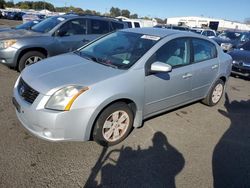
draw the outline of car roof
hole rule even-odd
[[[187,32],[185,31],[174,30],[172,29],[159,28],[147,27],[149,28],[145,27],[147,28],[134,28],[124,29],[121,31],[131,32],[141,34],[157,36],[163,38],[170,35],[180,33]]]
[[[53,16],[57,18],[61,17],[66,19],[81,18],[89,18],[102,19],[114,21],[119,22],[123,22],[118,19],[110,17],[102,16],[95,15],[85,14],[81,15],[73,14],[64,14],[66,15],[55,16]]]

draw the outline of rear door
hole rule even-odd
[[[193,99],[196,99],[204,97],[207,93],[210,87],[216,78],[218,73],[219,67],[219,60],[217,56],[217,50],[215,44],[207,40],[203,39],[193,38],[192,41],[192,51],[193,49],[192,57],[193,69],[192,86],[192,90],[191,95]]]

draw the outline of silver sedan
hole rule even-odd
[[[202,100],[205,104],[212,106],[218,103],[223,95],[225,86],[231,71],[232,60],[230,56],[224,53],[216,43],[209,39],[193,33],[165,29],[149,28],[123,30],[106,35],[74,52],[47,59],[28,67],[22,72],[15,85],[13,95],[13,102],[16,108],[17,117],[25,128],[38,137],[51,141],[84,141],[92,139],[105,146],[114,145],[125,139],[134,127],[140,127],[144,119],[194,101]]]

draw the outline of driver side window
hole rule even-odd
[[[164,63],[168,64],[172,66],[172,68],[178,67],[186,65],[190,63],[190,49],[189,40],[186,38],[183,38],[179,39],[175,39],[168,42],[158,49],[154,55],[150,58],[151,63],[158,61]]]
[[[63,25],[62,26],[59,30],[60,36],[64,36],[81,35],[86,34],[86,27],[87,29],[86,20],[84,19],[74,19],[76,20],[71,20],[67,22]]]

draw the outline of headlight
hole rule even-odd
[[[16,40],[2,40],[4,41],[0,41],[0,49],[5,49],[10,47],[16,43],[18,41]]]
[[[47,103],[45,107],[45,108],[55,110],[65,111],[69,111],[73,103],[78,96],[89,89],[88,87],[76,86],[68,86],[57,91],[53,94]]]

